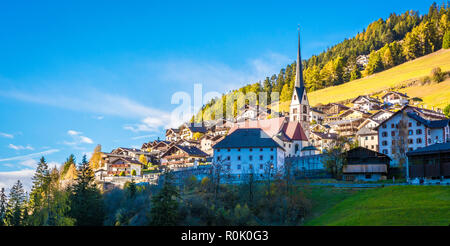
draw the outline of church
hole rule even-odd
[[[300,30],[298,33],[298,47],[296,67],[296,71],[295,84],[292,96],[290,105],[289,120],[295,122],[300,122],[306,136],[309,136],[309,121],[310,123],[309,117],[310,107],[305,86],[304,85],[302,69],[301,51],[300,46]]]

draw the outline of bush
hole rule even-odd
[[[444,75],[442,72],[440,67],[435,67],[437,68],[433,68],[431,72],[430,77],[431,77],[433,81],[438,83],[442,81],[443,81]]]
[[[133,169],[131,173],[132,176],[136,176],[137,174],[136,175],[136,170]]]
[[[450,117],[450,104],[449,104],[444,108],[443,113],[447,116],[445,117]]]
[[[125,176],[125,172],[123,171],[121,171],[119,175],[120,176]]]

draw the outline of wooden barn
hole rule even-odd
[[[412,179],[416,178],[439,179],[443,178],[446,179],[450,178],[450,142],[445,143],[441,143],[430,145],[426,147],[416,149],[416,150],[407,152],[408,160],[408,168],[409,178]]]
[[[387,155],[362,147],[358,147],[353,149],[346,152],[347,163],[343,168],[343,179],[350,181],[374,181],[383,180],[387,178],[389,168],[389,164],[391,160]]]

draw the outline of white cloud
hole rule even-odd
[[[10,139],[14,138],[14,135],[6,133],[0,132],[0,136],[6,138],[12,138]]]
[[[33,158],[42,156],[51,154],[59,151],[59,149],[52,149],[44,151],[41,152],[24,155],[0,159],[0,162],[6,161],[23,160],[27,160]]]
[[[27,159],[18,163],[20,164],[20,165],[28,167],[35,168],[38,162],[35,160],[31,159]]]
[[[34,174],[35,171],[32,169],[23,169],[18,171],[0,172],[0,188],[4,188],[8,191],[17,180],[20,180],[24,187],[25,191],[31,191],[32,181],[31,179]]]
[[[10,144],[9,143],[8,147],[15,150],[34,150],[34,148],[29,145],[25,146]]]
[[[84,144],[92,144],[93,142],[94,141],[90,138],[86,136],[80,135],[84,133],[77,131],[73,130],[69,130],[68,129],[67,134],[72,137],[72,141],[64,141],[63,143],[67,145],[72,146],[76,148],[80,149],[79,145]]]
[[[81,133],[82,132],[78,132],[73,130],[68,130],[68,132],[67,133],[72,136],[80,135]]]

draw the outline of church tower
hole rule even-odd
[[[302,70],[302,64],[300,46],[300,31],[298,28],[298,47],[296,67],[296,71],[295,84],[290,105],[290,112],[289,121],[295,121],[300,122],[304,132],[309,138],[309,117],[310,107],[309,102],[307,96],[306,89],[304,85]]]

